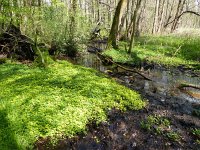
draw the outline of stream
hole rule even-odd
[[[145,108],[141,110],[129,110],[125,112],[115,109],[108,111],[108,120],[97,125],[96,123],[90,122],[87,126],[87,134],[79,134],[72,138],[67,138],[59,141],[57,145],[54,149],[85,150],[108,150],[112,149],[121,150],[128,150],[137,149],[141,150],[146,149],[195,149],[200,146],[196,142],[196,137],[191,134],[191,129],[200,129],[200,123],[199,116],[200,102],[199,91],[192,88],[184,88],[183,92],[176,87],[181,83],[185,83],[200,86],[200,78],[194,75],[192,71],[187,70],[169,69],[156,65],[144,69],[143,67],[139,68],[143,73],[152,79],[152,81],[143,80],[144,78],[135,73],[129,72],[118,67],[104,65],[96,54],[87,52],[83,52],[81,55],[73,60],[69,59],[72,63],[95,69],[106,74],[110,77],[114,79],[119,83],[129,88],[139,92],[143,98],[149,101],[149,105]],[[141,128],[141,121],[146,119],[150,115],[162,116],[170,120],[170,124],[169,129],[170,133],[177,133],[182,138],[177,141],[166,137],[165,133],[160,135],[157,134],[150,131],[146,131]],[[43,146],[48,145],[48,140],[44,141]],[[198,113],[194,114],[195,110]],[[155,129],[159,127],[154,126]]]
[[[180,70],[176,68],[172,68],[168,69],[158,65],[154,65],[147,69],[142,68],[144,67],[139,68],[143,73],[152,79],[152,81],[144,80],[142,77],[135,73],[129,72],[125,70],[118,67],[109,66],[105,66],[97,55],[93,53],[87,52],[83,52],[80,56],[73,60],[74,63],[80,65],[98,70],[99,71],[107,74],[122,84],[130,88],[139,92],[147,99],[149,99],[155,103],[162,104],[166,104],[171,103],[175,107],[188,114],[191,114],[193,110],[193,105],[198,105],[199,107],[200,101],[200,90],[192,88],[184,88],[184,90],[179,90],[178,86],[183,83],[190,84],[197,86],[200,86],[200,80],[199,76],[195,76],[190,70]],[[99,44],[95,45],[99,49],[103,49],[106,47]],[[130,65],[128,69],[131,69]]]

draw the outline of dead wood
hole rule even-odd
[[[34,50],[35,49],[35,45],[33,40],[25,35],[21,34],[21,32],[19,28],[14,25],[11,24],[6,31],[1,34],[0,37],[0,53],[6,54],[9,58],[14,58],[18,60],[29,60],[33,61],[34,59],[36,54]]]
[[[121,68],[127,71],[135,73],[141,76],[146,80],[152,81],[152,79],[151,79],[142,73],[138,70],[134,69],[130,69],[123,66],[115,62],[110,58],[103,55],[97,51],[95,52],[103,59],[108,62],[112,62],[110,63],[117,65],[117,67]]]
[[[200,86],[195,85],[191,84],[188,84],[182,83],[177,87],[182,90],[185,88],[192,88],[200,90]]]

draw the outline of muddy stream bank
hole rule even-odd
[[[190,70],[182,70],[174,68],[168,69],[158,65],[143,66],[138,69],[150,77],[152,81],[145,80],[140,76],[134,73],[129,72],[118,67],[108,66],[104,66],[97,55],[89,52],[85,52],[71,62],[92,68],[109,75],[109,77],[113,78],[118,82],[130,88],[139,92],[143,98],[147,100],[149,104],[145,109],[138,111],[131,111],[123,112],[114,109],[108,112],[108,122],[104,122],[97,125],[91,122],[88,126],[88,130],[87,134],[81,134],[71,139],[67,138],[59,141],[58,145],[51,149],[69,150],[67,149],[82,150],[110,150],[114,149],[119,150],[126,150],[137,149],[141,150],[168,149],[200,149],[200,144],[196,141],[200,138],[195,136],[191,133],[191,129],[200,129],[200,91],[192,88],[185,88],[184,91],[177,88],[180,83],[185,83],[200,86],[200,78]],[[168,138],[163,134],[159,134],[149,131],[144,130],[141,126],[141,122],[151,115],[164,117],[170,121],[170,127],[165,130],[170,130],[174,133],[177,132],[180,136],[179,140],[175,140],[172,138]],[[37,146],[38,149],[47,149],[44,147],[49,147],[48,140],[42,140]]]
[[[154,65],[142,66],[139,70],[144,74],[152,79],[152,81],[145,80],[140,76],[138,74],[127,71],[119,67],[114,66],[105,66],[97,55],[89,52],[85,52],[74,60],[74,63],[98,70],[99,71],[107,74],[122,84],[141,93],[144,97],[148,99],[152,97],[159,103],[164,103],[168,102],[176,105],[182,105],[185,103],[186,105],[181,108],[183,112],[188,114],[192,113],[192,109],[188,105],[196,105],[200,104],[200,90],[192,88],[184,88],[184,90],[180,90],[178,87],[182,83],[189,84],[196,86],[200,86],[200,78],[197,74],[190,70],[188,70],[173,68],[168,69],[159,65]],[[131,69],[130,65],[127,67]]]

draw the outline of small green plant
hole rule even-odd
[[[164,135],[167,138],[174,141],[179,141],[181,138],[181,136],[176,132],[170,130],[170,126],[171,124],[169,120],[167,118],[158,116],[156,115],[151,115],[147,117],[145,121],[144,119],[141,123],[141,128],[142,128],[152,133],[160,135]]]
[[[63,51],[63,53],[70,57],[75,57],[78,52],[78,46],[77,42],[72,39],[69,39],[65,44]]]
[[[152,130],[151,129],[151,125],[147,123],[144,121],[143,121],[140,123],[141,127],[142,128],[148,131]]]
[[[173,141],[177,141],[178,142],[181,138],[181,136],[176,132],[168,132],[170,133],[166,133],[167,138]]]
[[[200,140],[196,140],[196,143],[200,145]]]
[[[146,120],[141,122],[141,127],[146,130],[150,131],[154,131],[155,129],[156,133],[161,134],[161,132],[167,128],[169,128],[170,124],[170,121],[167,119],[166,118],[154,115],[149,115],[151,116],[148,116]]]
[[[200,129],[194,129],[191,131],[193,132],[191,133],[199,138],[200,138]]]
[[[0,58],[0,64],[2,64],[6,63],[7,58]]]
[[[196,138],[196,143],[199,144],[200,144],[200,129],[195,129],[197,128],[193,129],[192,129],[191,133],[192,131],[192,133]]]
[[[50,56],[47,50],[48,49],[42,49],[38,48],[37,51],[37,56],[34,61],[35,66],[42,67],[47,67],[52,61],[53,63],[53,60]]]

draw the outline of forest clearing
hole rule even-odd
[[[23,150],[27,149],[48,150],[123,150],[138,149],[142,150],[167,149],[200,149],[200,0],[194,0],[107,0],[17,0],[0,0],[0,150]]]

